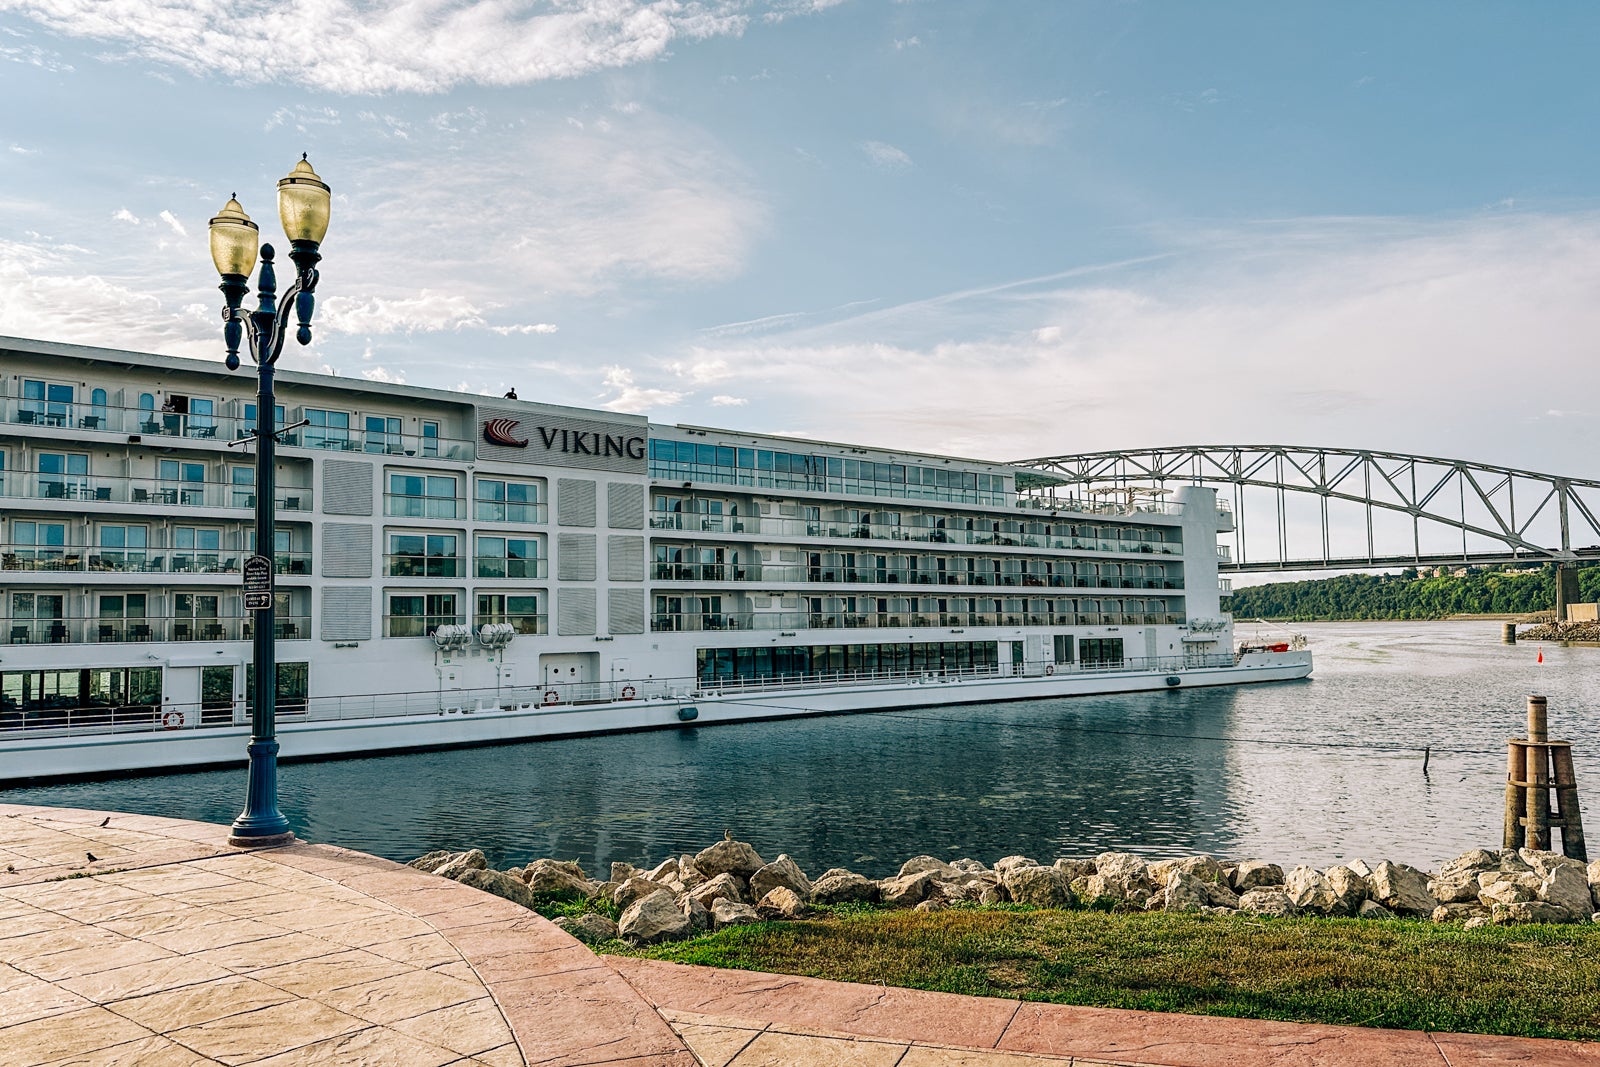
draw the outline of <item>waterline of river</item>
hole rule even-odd
[[[1546,647],[1500,645],[1497,622],[1306,624],[1317,670],[1306,682],[968,706],[674,730],[281,767],[280,804],[299,835],[404,860],[434,848],[482,847],[500,867],[546,855],[579,860],[594,871],[617,859],[640,863],[703,847],[730,829],[766,854],[788,852],[810,873],[839,864],[877,877],[916,853],[994,860],[1017,851],[1044,860],[1122,848],[1154,857],[1196,852],[1323,865],[1360,856],[1431,865],[1468,848],[1500,844],[1506,738],[1522,733],[1524,696],[1534,691],[1549,695],[1552,735],[1573,740],[1582,797],[1600,796],[1600,716],[1583,700],[1600,691],[1600,649]],[[0,800],[126,810],[227,823],[237,814],[244,791],[243,769],[5,790]]]

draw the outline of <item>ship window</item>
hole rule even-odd
[[[276,664],[276,692],[275,705],[279,715],[303,714],[306,710],[309,693],[309,664],[305,662],[289,662]],[[246,664],[246,713],[253,712],[255,687],[254,682],[254,664]]]
[[[492,578],[532,579],[541,577],[539,544],[537,539],[505,536],[480,536],[476,540],[475,574],[479,578]]]
[[[519,634],[538,634],[544,632],[544,617],[539,614],[537,596],[525,594],[479,593],[477,599],[476,626],[480,628],[485,625],[495,623],[510,623]]]
[[[386,573],[393,576],[412,577],[458,577],[460,569],[457,554],[458,538],[455,534],[390,533]]]
[[[369,416],[365,416],[365,451],[369,453],[398,454],[403,451],[401,431],[401,420],[397,417]]]
[[[425,421],[421,423],[422,455],[426,457],[437,457],[439,453],[440,425],[437,421]]]
[[[387,637],[429,636],[442,625],[452,625],[460,622],[457,613],[457,595],[453,593],[432,594],[396,593],[389,596]]]
[[[387,513],[394,516],[436,518],[458,518],[458,478],[450,475],[427,475],[390,472],[386,502]]]
[[[541,494],[539,483],[479,477],[475,483],[475,517],[481,521],[533,523],[543,521],[543,512],[539,502]]]
[[[1083,666],[1090,668],[1096,667],[1109,668],[1121,667],[1124,657],[1122,638],[1085,638],[1079,640],[1079,658]]]
[[[344,449],[350,446],[350,414],[346,412],[307,408],[303,412],[307,423],[304,435],[305,446],[335,449]]]

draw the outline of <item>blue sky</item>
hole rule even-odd
[[[735,426],[1004,458],[1183,442],[1269,441],[1390,448],[1595,476],[1600,408],[1600,196],[1596,196],[1600,11],[1587,4],[1390,4],[673,0],[224,3],[220,0],[0,0],[0,83],[10,104],[0,128],[0,332],[219,359],[214,282],[204,224],[233,190],[267,233],[275,231],[273,183],[304,150],[335,190],[316,343],[291,359],[345,374],[643,412],[663,421]]]

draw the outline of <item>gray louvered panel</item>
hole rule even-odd
[[[596,484],[593,480],[561,478],[557,480],[557,524],[565,526],[592,527],[596,526]]]
[[[367,578],[373,575],[373,527],[367,524],[329,522],[322,527],[321,574],[325,577],[352,578]]]
[[[635,483],[612,482],[608,484],[608,526],[613,529],[642,529],[644,525],[645,494],[643,485]]]
[[[557,595],[557,631],[559,636],[571,636],[592,635],[596,633],[596,591],[591,588],[561,588]]]
[[[608,632],[612,634],[636,634],[643,633],[645,629],[645,595],[643,589],[610,589],[608,593]]]
[[[325,641],[362,641],[371,639],[373,632],[372,609],[372,588],[365,586],[329,586],[322,589],[321,625],[321,639]]]
[[[368,462],[328,459],[322,463],[321,511],[325,514],[368,516],[373,515],[374,489],[374,464]]]
[[[562,533],[557,535],[556,574],[558,579],[569,581],[594,581],[597,576],[597,536],[592,534]]]
[[[645,577],[645,546],[643,537],[631,535],[610,535],[608,539],[608,578],[612,581],[643,581]]]

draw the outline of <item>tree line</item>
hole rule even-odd
[[[1555,598],[1554,564],[1533,569],[1470,568],[1466,574],[1421,574],[1413,567],[1396,574],[1356,574],[1293,582],[1273,583],[1234,589],[1230,609],[1236,618],[1266,618],[1290,621],[1434,619],[1456,614],[1519,614],[1553,610]],[[1600,601],[1600,564],[1579,567],[1580,601]]]

